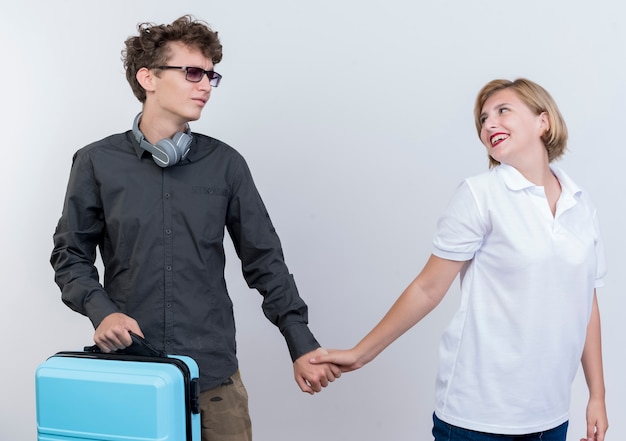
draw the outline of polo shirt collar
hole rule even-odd
[[[536,187],[536,185],[527,179],[514,167],[510,165],[502,163],[496,169],[501,176],[505,184],[510,190],[517,191],[523,190],[529,188]],[[577,197],[582,194],[582,189],[560,168],[552,164],[549,166],[559,181],[563,192]]]
[[[582,188],[581,188],[560,168],[551,164],[551,168],[553,172],[558,179],[561,185],[563,191],[572,195],[575,197],[579,197],[583,192]]]

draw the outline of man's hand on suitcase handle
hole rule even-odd
[[[94,336],[94,341],[99,348],[104,352],[111,352],[128,347],[133,343],[129,332],[132,332],[142,337],[144,337],[142,332],[137,322],[132,318],[122,313],[112,313],[104,318],[95,331]]]

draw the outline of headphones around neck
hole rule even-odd
[[[171,139],[165,138],[159,141],[154,145],[147,141],[139,128],[139,124],[142,113],[139,113],[134,120],[132,131],[141,148],[151,153],[155,163],[161,167],[170,167],[176,164],[186,157],[190,149],[190,145],[193,139],[188,124],[185,132],[177,132]]]

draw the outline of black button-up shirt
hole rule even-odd
[[[202,391],[217,386],[237,370],[234,316],[224,277],[225,257],[223,245],[224,233],[227,228],[242,265],[243,275],[249,287],[257,289],[263,297],[262,307],[267,318],[279,328],[286,340],[292,360],[319,346],[307,325],[307,306],[299,295],[294,281],[285,264],[281,245],[243,156],[221,141],[195,133],[189,154],[181,163],[167,169],[156,165],[150,155],[140,148],[132,131],[105,138],[78,151],[74,157],[62,214],[55,232],[51,261],[63,300],[70,308],[89,317],[95,327],[109,314],[121,311],[137,320],[146,338],[152,345],[169,353],[194,357],[200,367]],[[105,269],[103,286],[94,263],[98,247]]]

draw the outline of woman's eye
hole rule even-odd
[[[508,111],[509,109],[506,107],[501,107],[499,110],[500,113],[504,113]]]

